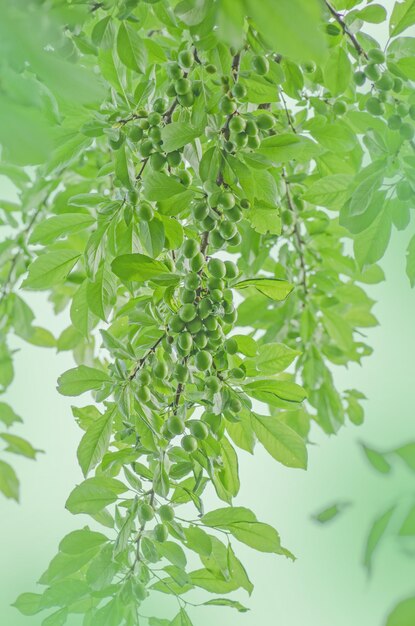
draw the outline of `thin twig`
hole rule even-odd
[[[336,11],[327,0],[325,0],[325,4],[332,15],[341,27],[344,34],[349,38],[359,55],[361,55],[368,59],[368,55],[367,54],[357,40],[354,34],[350,31],[341,14]]]
[[[150,355],[154,353],[158,345],[159,345],[166,335],[165,332],[155,343],[142,358],[138,361],[136,365],[128,377],[128,380],[133,380],[146,361]]]

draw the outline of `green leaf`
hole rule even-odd
[[[410,509],[403,522],[400,528],[399,532],[399,536],[404,537],[411,537],[415,536],[415,504]]]
[[[362,269],[366,265],[374,264],[381,259],[387,248],[390,238],[392,225],[391,218],[388,212],[384,208],[378,215],[369,228],[356,235],[354,243],[354,250],[357,262]]]
[[[0,438],[7,443],[6,451],[32,459],[36,459],[36,454],[43,452],[40,450],[36,450],[29,442],[22,438],[18,436],[10,434],[5,433],[1,433]]]
[[[387,19],[387,13],[386,8],[378,4],[374,4],[363,8],[356,12],[356,16],[360,19],[367,22],[377,24],[381,23]]]
[[[107,506],[113,503],[118,499],[118,495],[126,491],[127,487],[122,483],[116,479],[100,476],[87,479],[72,491],[66,503],[66,507],[72,514],[87,513],[98,513]]]
[[[81,213],[67,213],[50,218],[36,225],[31,235],[29,240],[31,244],[47,244],[54,243],[60,237],[75,233],[85,229],[92,225],[95,221],[93,217],[89,215]]]
[[[389,525],[391,519],[395,511],[395,505],[375,520],[371,528],[366,544],[364,559],[364,565],[370,572],[372,565],[372,561],[374,553],[385,534]]]
[[[259,440],[272,457],[279,462],[288,467],[307,469],[307,449],[304,441],[297,433],[284,423],[280,421],[275,417],[267,417],[252,413],[251,418],[253,429]]]
[[[59,251],[45,253],[33,261],[29,268],[28,276],[21,286],[24,288],[38,290],[48,289],[53,286],[65,281],[68,275],[77,262],[80,256],[78,252],[71,250],[57,250]]]
[[[330,51],[330,54],[323,71],[326,86],[331,93],[332,96],[337,96],[343,94],[347,89],[350,84],[352,75],[352,67],[347,54],[342,47],[336,47]]]
[[[389,30],[389,34],[391,37],[395,37],[414,24],[415,24],[415,0],[405,0],[402,2],[396,2],[390,17]]]
[[[269,298],[275,301],[281,301],[286,299],[293,289],[294,285],[284,280],[268,278],[254,278],[241,281],[235,284],[234,287],[238,289],[243,289],[253,287]]]
[[[362,444],[363,449],[366,456],[369,462],[375,470],[383,474],[391,473],[390,472],[392,468],[390,464],[386,459],[384,455]]]
[[[179,613],[174,619],[171,623],[171,626],[192,626],[192,623],[186,611],[182,608]]]
[[[272,404],[274,403],[274,398],[290,402],[302,402],[307,396],[305,390],[300,386],[298,384],[287,381],[271,379],[257,379],[257,380],[244,384],[243,387],[246,393],[250,396],[259,400]],[[280,406],[277,401],[276,406]]]
[[[251,359],[247,359],[244,363],[248,375],[255,375],[255,372],[259,372],[263,375],[270,375],[280,373],[289,367],[296,357],[301,353],[283,344],[277,343],[268,343],[259,347],[257,356]]]
[[[399,603],[393,610],[389,615],[385,626],[410,626],[414,623],[415,617],[415,596],[404,600]]]
[[[59,545],[59,550],[64,553],[70,555],[75,555],[82,554],[87,551],[97,548],[108,541],[107,537],[101,533],[92,531],[88,528],[83,528],[85,529],[72,531],[62,539]]]
[[[194,139],[202,134],[202,130],[194,128],[186,122],[173,122],[164,127],[161,132],[161,136],[163,143],[163,150],[166,152],[172,152],[194,141]]]
[[[80,466],[85,477],[102,459],[108,448],[112,431],[112,427],[115,410],[115,408],[110,408],[102,416],[92,423],[82,438],[77,451],[77,456]]]
[[[42,626],[64,626],[66,623],[68,614],[68,610],[65,606],[64,608],[60,609],[47,617],[42,621]]]
[[[132,27],[128,22],[123,21],[120,25],[117,37],[117,49],[118,55],[122,63],[128,68],[140,73],[144,73],[146,69],[147,52],[143,41],[138,34],[137,30]]]
[[[330,522],[334,519],[346,509],[351,503],[337,503],[332,505],[313,515],[312,518],[317,522],[323,524]]]
[[[0,461],[0,491],[4,494],[6,498],[13,499],[19,502],[19,482],[17,478],[16,474],[12,467],[7,463],[1,460]]]
[[[16,600],[13,605],[19,612],[26,616],[31,616],[36,614],[42,610],[42,595],[33,593],[22,593]]]
[[[351,193],[349,189],[353,180],[352,176],[344,174],[335,174],[320,178],[315,181],[303,195],[304,199],[316,205],[324,207],[334,210],[340,209]]]
[[[216,598],[210,600],[203,603],[203,605],[208,606],[221,606],[233,608],[242,613],[250,611],[250,610],[237,601],[224,598]]]
[[[168,200],[173,197],[184,193],[187,189],[181,183],[165,174],[161,172],[151,172],[152,175],[148,174],[144,177],[144,192],[147,199],[151,201],[157,201]]]
[[[406,273],[410,281],[410,284],[412,288],[415,286],[415,236],[413,236],[408,244],[406,260]]]
[[[76,396],[88,391],[100,389],[104,384],[110,382],[108,374],[100,370],[82,365],[67,371],[58,378],[58,390],[62,395],[69,396]]]
[[[289,558],[294,558],[292,554],[281,546],[279,534],[274,528],[266,524],[259,522],[238,522],[228,527],[230,531],[237,540],[260,552],[273,553],[287,556]]]
[[[162,277],[167,276],[169,271],[166,265],[160,261],[155,260],[148,256],[138,253],[133,254],[128,254],[117,257],[112,263],[112,271],[120,278],[125,281],[144,282]]]
[[[303,136],[296,135],[292,134],[281,134],[268,137],[262,141],[258,153],[268,158],[273,164],[277,166],[288,161],[293,160],[297,161],[301,163],[307,161],[311,158],[315,157],[322,151],[318,144]]]
[[[415,443],[409,443],[396,449],[394,453],[398,455],[411,470],[415,471]]]
[[[244,507],[226,507],[207,513],[202,517],[202,521],[206,526],[215,527],[224,527],[237,522],[252,522],[256,521],[256,517],[252,511]]]
[[[15,423],[22,423],[23,420],[21,419],[7,403],[0,402],[0,421],[4,423],[8,428]]]

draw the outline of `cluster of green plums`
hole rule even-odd
[[[166,95],[170,97],[177,98],[178,103],[184,107],[190,107],[194,104],[195,98],[201,94],[202,90],[202,82],[199,80],[194,80],[188,76],[194,64],[194,55],[188,50],[182,50],[178,56],[178,60],[169,62],[166,66],[166,71],[170,82],[166,90]]]
[[[243,209],[249,209],[250,205],[248,201],[243,199],[238,202],[234,195],[230,192],[226,190],[219,190],[216,184],[207,182],[205,186],[206,198],[203,200],[194,204],[192,208],[192,215],[196,225],[201,230],[209,233],[209,246],[215,250],[225,247],[230,247],[239,245],[241,241],[241,237],[237,225],[243,217]],[[196,259],[193,263],[197,263]]]
[[[402,91],[403,85],[402,79],[394,75],[387,69],[381,68],[385,62],[385,53],[376,47],[368,51],[368,62],[363,69],[355,72],[354,76],[354,80],[357,86],[363,86],[367,80],[371,81],[374,89],[365,101],[365,108],[371,115],[378,116],[384,115],[385,111],[385,104],[389,104],[395,107],[395,111],[388,119],[388,125],[391,130],[398,130],[404,140],[412,140],[415,134],[415,130],[413,124],[409,120],[415,121],[415,105],[407,106],[406,103],[399,101],[397,95]]]
[[[152,531],[153,537],[158,543],[164,543],[167,539],[169,534],[168,523],[173,521],[175,517],[175,513],[173,507],[169,505],[160,505],[157,509],[147,501],[142,501],[139,506],[138,515],[140,523],[144,525],[153,520],[157,516],[159,520],[154,527]]]

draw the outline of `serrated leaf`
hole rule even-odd
[[[85,477],[101,461],[103,456],[107,451],[112,431],[112,427],[114,416],[116,409],[114,407],[107,410],[102,416],[92,423],[82,438],[77,451],[77,456],[80,466]]]
[[[118,495],[126,491],[127,487],[122,483],[116,479],[100,476],[87,479],[72,491],[66,503],[66,507],[72,514],[87,513],[97,513],[110,504],[116,502]]]
[[[243,289],[253,287],[266,296],[275,301],[281,301],[287,298],[293,289],[294,285],[284,280],[268,278],[254,278],[252,279],[248,279],[238,282],[233,286],[237,289]]]
[[[171,152],[183,147],[187,144],[192,142],[197,137],[205,131],[192,127],[188,122],[174,122],[166,125],[161,132],[161,136],[163,143],[163,150],[166,152]]]
[[[39,243],[44,245],[55,242],[58,238],[64,236],[84,230],[93,224],[95,220],[92,216],[82,213],[66,213],[61,215],[52,217],[37,224],[32,233],[29,242],[32,244],[37,244]]]
[[[83,365],[80,366],[67,371],[58,378],[58,390],[62,395],[69,396],[76,396],[86,392],[99,389],[106,383],[111,382],[108,374],[100,370]]]
[[[261,416],[252,412],[251,419],[253,429],[258,439],[273,458],[288,467],[307,469],[307,449],[304,440],[297,433],[284,423],[280,421],[275,417]]]
[[[147,52],[143,41],[136,30],[128,22],[124,21],[120,25],[117,37],[117,49],[118,55],[123,64],[130,69],[140,73],[144,73],[146,69]]]
[[[125,281],[144,282],[155,279],[167,275],[169,271],[166,265],[160,261],[155,260],[148,256],[138,253],[133,254],[128,254],[117,257],[112,263],[112,271],[120,278]]]
[[[415,24],[415,0],[405,0],[402,2],[395,2],[395,4],[390,18],[389,29],[389,34],[391,37],[395,37],[414,24]]]
[[[78,252],[71,250],[57,250],[59,251],[50,252],[43,254],[33,261],[29,268],[28,276],[22,285],[23,288],[37,290],[49,289],[51,287],[65,281],[68,275],[77,262],[80,256]]]

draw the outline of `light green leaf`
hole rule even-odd
[[[385,456],[377,451],[370,448],[362,444],[363,449],[366,456],[369,462],[375,470],[383,474],[391,473],[390,472],[392,468],[390,464],[385,457]]]
[[[208,606],[221,606],[233,608],[242,613],[249,611],[250,610],[237,601],[224,598],[216,598],[210,600],[203,603],[203,605]]]
[[[38,290],[48,289],[53,286],[65,281],[68,275],[75,265],[81,255],[77,252],[72,250],[57,250],[59,251],[45,253],[33,261],[29,268],[28,276],[21,286],[24,288]]]
[[[22,593],[16,600],[13,605],[19,612],[26,616],[31,616],[36,614],[42,610],[42,595],[33,593]]]
[[[364,559],[364,565],[369,571],[371,570],[373,555],[379,544],[386,532],[392,517],[395,511],[395,506],[391,508],[376,519],[371,528],[366,544]]]
[[[82,365],[67,371],[58,378],[58,390],[62,395],[69,396],[76,396],[88,391],[100,389],[103,385],[111,380],[107,374],[100,370]]]
[[[389,213],[384,208],[375,219],[369,228],[356,235],[354,243],[354,250],[357,262],[362,269],[366,265],[374,264],[381,259],[387,248],[390,238],[392,225]]]
[[[406,260],[406,273],[410,281],[410,284],[412,288],[415,286],[415,236],[413,236],[408,244]]]
[[[65,606],[47,617],[42,621],[42,626],[64,626],[66,623],[68,614],[68,610]]]
[[[92,423],[82,438],[77,451],[77,457],[81,468],[85,477],[102,459],[108,448],[112,431],[112,427],[115,410],[115,408],[110,408],[102,416]]]
[[[307,393],[302,387],[295,383],[289,381],[272,379],[260,379],[246,383],[243,386],[244,390],[249,396],[270,404],[273,404],[274,398],[290,402],[301,402],[307,397]],[[276,407],[281,405],[277,402]]]
[[[120,278],[125,281],[144,282],[166,276],[168,276],[169,270],[165,264],[150,257],[139,253],[128,254],[117,257],[112,263],[112,271]]]
[[[323,71],[326,86],[331,93],[332,96],[337,96],[343,94],[347,89],[350,84],[352,75],[352,67],[348,55],[341,46],[330,50],[330,54]]]
[[[275,417],[267,417],[252,413],[251,418],[253,429],[259,440],[273,458],[288,467],[307,469],[307,449],[304,441],[297,433],[284,423],[280,421]]]
[[[202,130],[194,128],[188,123],[184,122],[173,122],[164,127],[161,132],[161,136],[163,143],[163,150],[166,152],[172,152],[194,141],[195,138],[202,134]]]
[[[4,423],[8,427],[15,423],[22,423],[23,420],[21,419],[7,403],[0,402],[0,421]]]
[[[356,12],[356,16],[360,19],[367,22],[377,24],[381,23],[387,19],[387,13],[386,8],[378,4],[374,4],[363,8]]]
[[[352,176],[344,174],[334,174],[322,178],[318,178],[303,195],[304,199],[316,205],[328,208],[334,210],[340,209],[341,207],[348,198],[350,194],[349,188],[353,180]]]
[[[311,158],[316,157],[321,151],[320,146],[308,138],[298,135],[296,135],[292,134],[281,134],[268,137],[263,140],[260,147],[257,152],[262,155],[267,157],[273,164],[277,166],[292,160],[303,162],[307,161]]]
[[[263,375],[270,375],[282,372],[289,366],[300,353],[299,351],[294,350],[283,344],[277,343],[268,343],[259,347],[257,356],[251,359],[247,359],[244,363],[245,366],[250,375],[255,375],[255,372],[259,372]]]
[[[402,2],[395,2],[395,4],[390,18],[389,33],[391,37],[395,37],[414,24],[415,24],[415,0],[405,0]]]
[[[66,503],[66,507],[72,514],[87,513],[95,514],[99,512],[107,506],[115,502],[120,494],[127,491],[127,487],[122,483],[116,479],[100,476],[87,479],[72,491]]]
[[[30,237],[30,243],[47,245],[45,244],[53,243],[59,238],[85,229],[92,225],[95,221],[92,216],[82,213],[66,213],[61,215],[52,217],[37,224],[34,229]]]
[[[1,460],[0,461],[0,491],[4,494],[6,498],[13,499],[19,502],[19,482],[17,478],[16,474],[12,467],[7,463]]]
[[[147,199],[151,201],[156,201],[167,200],[175,196],[182,194],[186,191],[186,187],[176,180],[161,172],[151,172],[151,175],[147,174],[144,178],[144,192]]]
[[[348,507],[350,503],[337,503],[332,505],[313,515],[312,518],[317,522],[323,524],[330,522],[343,512],[342,511]]]
[[[0,438],[7,443],[6,451],[32,459],[36,459],[36,454],[43,452],[40,450],[36,450],[29,442],[22,438],[18,436],[6,433],[1,433]]]
[[[253,287],[266,296],[275,301],[281,301],[286,299],[293,289],[294,285],[284,280],[269,278],[260,278],[247,279],[239,282],[234,285],[235,288],[242,289]]]
[[[125,21],[120,24],[117,37],[117,50],[119,58],[124,65],[130,69],[140,73],[144,73],[146,69],[147,52],[143,41],[136,30],[132,25]]]
[[[104,543],[108,542],[108,538],[101,533],[92,531],[88,528],[83,528],[85,529],[72,531],[62,539],[59,545],[59,550],[65,554],[74,555],[81,554],[88,550],[92,550],[99,547]]]
[[[415,596],[404,600],[399,603],[389,615],[385,626],[412,626],[415,621]]]

